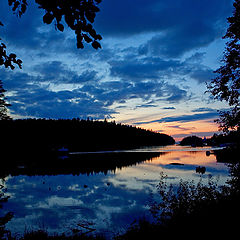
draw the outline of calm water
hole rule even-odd
[[[135,151],[154,152],[163,152],[160,156],[151,159],[131,166],[123,167],[103,173],[83,174],[76,175],[32,176],[18,175],[20,176],[7,176],[5,184],[7,188],[7,194],[11,196],[8,201],[4,206],[4,210],[14,212],[14,218],[8,223],[7,227],[14,233],[22,233],[26,230],[31,230],[44,229],[52,233],[56,232],[59,233],[65,232],[70,234],[74,231],[78,231],[87,232],[86,226],[97,230],[94,232],[104,232],[109,236],[114,233],[122,232],[136,219],[143,216],[150,217],[147,205],[149,201],[151,193],[156,193],[156,185],[159,183],[161,171],[167,174],[169,183],[178,183],[180,179],[187,180],[193,180],[197,183],[201,177],[205,182],[211,174],[220,184],[224,184],[228,177],[228,167],[223,163],[217,163],[215,155],[206,156],[206,150],[212,150],[207,148],[194,148],[174,146],[160,148],[160,147],[139,149]],[[202,175],[196,172],[197,166],[206,166],[206,172]]]

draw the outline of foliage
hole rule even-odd
[[[224,132],[228,133],[232,130],[240,130],[240,110],[239,106],[235,106],[235,107],[228,111],[220,111],[220,119],[216,120],[216,121],[219,125],[219,129],[223,131]]]
[[[66,25],[75,33],[77,41],[77,48],[84,48],[84,43],[91,44],[94,49],[98,49],[101,48],[101,44],[99,42],[102,38],[101,34],[97,34],[95,29],[93,27],[93,23],[96,17],[96,13],[100,11],[98,6],[102,0],[67,0],[63,1],[55,0],[34,0],[40,9],[44,9],[45,13],[43,17],[43,23],[48,24],[54,23],[55,29],[63,32],[65,28],[64,25]],[[15,64],[20,68],[22,68],[22,61],[17,58],[16,54],[12,53],[8,55],[6,51],[6,46],[0,38],[0,65],[4,65],[6,68],[10,67],[11,69],[15,69]],[[20,17],[26,12],[28,4],[27,5],[27,0],[8,0],[8,3],[14,13],[19,17]],[[2,22],[0,22],[0,26],[4,26]]]
[[[167,176],[161,173],[161,178],[157,188],[161,199],[159,203],[155,202],[150,206],[150,210],[154,217],[157,221],[165,224],[169,222],[169,221],[173,222],[190,215],[196,211],[201,211],[201,208],[206,207],[214,202],[223,194],[218,187],[217,182],[214,182],[210,176],[206,185],[202,183],[202,179],[196,184],[192,181],[186,181],[180,180],[179,184],[177,187],[171,184],[168,186],[166,182]]]
[[[0,120],[7,120],[11,118],[7,115],[7,107],[11,105],[6,103],[4,93],[6,92],[3,87],[2,85],[2,81],[0,79]]]
[[[19,58],[18,60],[16,54],[12,53],[8,55],[7,54],[6,49],[6,45],[3,43],[1,37],[0,40],[0,66],[3,65],[4,65],[6,69],[7,68],[9,67],[13,70],[15,68],[14,64],[18,65],[19,68],[22,68],[22,62]],[[0,26],[4,26],[3,25],[0,21]]]
[[[58,30],[64,31],[64,26],[61,21],[64,16],[65,22],[75,33],[77,40],[77,48],[83,48],[83,39],[87,43],[91,43],[93,48],[97,49],[102,47],[98,41],[103,38],[93,29],[92,24],[94,21],[97,12],[99,12],[99,8],[97,6],[102,0],[92,0],[64,1],[60,1],[54,0],[56,1],[38,0],[34,0],[38,3],[40,8],[45,9],[46,13],[43,17],[43,23],[50,24],[55,19],[55,25]]]
[[[184,146],[188,145],[197,146],[201,146],[203,145],[203,141],[200,137],[194,136],[189,136],[184,138],[183,138],[181,142],[180,141],[180,145]]]
[[[22,150],[26,152],[33,150],[33,153],[41,149],[41,151],[48,150],[65,146],[71,151],[94,151],[105,150],[130,149],[142,146],[167,145],[172,144],[175,142],[173,138],[165,134],[158,133],[127,125],[118,124],[114,122],[101,121],[85,120],[78,119],[60,119],[56,120],[52,119],[28,119],[5,121],[0,121],[0,128],[4,129],[8,134],[5,139],[5,142],[11,150],[13,148],[20,152]]]
[[[231,143],[238,145],[240,145],[240,132],[238,131],[228,131],[230,132],[226,133],[215,134],[209,139],[208,140],[209,145],[213,145],[217,146],[222,144]]]
[[[231,110],[226,112],[221,112],[218,122],[220,125],[220,129],[227,132],[230,129],[234,129],[239,128],[240,120],[240,0],[235,0],[233,5],[234,7],[233,16],[228,18],[229,28],[228,26],[227,32],[223,38],[228,40],[225,51],[224,56],[222,61],[224,65],[217,69],[215,72],[217,75],[211,82],[208,86],[209,91],[216,99],[223,100],[227,101],[230,106],[231,106]]]
[[[240,212],[239,199],[240,201],[240,186],[239,178],[240,164],[238,163],[230,166],[230,172],[231,178],[228,182],[229,185],[225,185],[221,187],[210,177],[207,186],[202,182],[202,177],[197,185],[194,182],[182,181],[177,185],[170,185],[166,184],[167,176],[161,173],[161,179],[157,187],[160,198],[161,199],[150,202],[150,210],[156,221],[151,223],[150,221],[143,220],[128,229],[126,233],[116,238],[117,240],[140,239],[160,239],[158,237],[172,239],[177,238],[192,239],[194,235],[198,234],[204,236],[211,237],[214,239],[225,236],[228,238],[234,237],[238,232],[238,219]]]
[[[74,30],[77,40],[77,48],[84,48],[83,42],[91,43],[92,47],[96,49],[101,48],[100,42],[98,41],[102,39],[101,35],[97,34],[92,25],[96,17],[96,13],[100,11],[98,6],[102,0],[72,0],[68,1],[50,0],[35,0],[36,4],[38,4],[39,8],[44,9],[45,13],[43,17],[43,23],[48,24],[54,23],[56,29],[62,32],[64,31],[64,22],[73,32]],[[9,6],[11,6],[14,13],[16,13],[20,17],[24,14],[27,8],[27,0],[8,0]]]

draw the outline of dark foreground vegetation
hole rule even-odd
[[[164,145],[174,144],[175,142],[173,138],[165,134],[161,134],[127,125],[117,124],[115,122],[99,121],[74,119],[64,120],[38,119],[25,119],[21,120],[0,120],[0,128],[5,132],[1,149],[9,153],[22,153],[26,154],[31,152],[40,154],[43,152],[47,152],[56,150],[59,148],[64,147],[69,149],[69,151],[89,151],[110,150],[131,149],[143,146]]]

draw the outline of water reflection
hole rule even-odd
[[[34,160],[30,161],[21,161],[21,163],[12,161],[6,161],[6,164],[1,168],[0,172],[0,176],[7,176],[10,174],[13,176],[22,175],[26,175],[30,176],[37,175],[48,175],[71,174],[76,175],[83,174],[87,174],[102,173],[107,174],[108,171],[116,171],[116,169],[120,169],[140,163],[165,154],[160,152],[118,152],[96,153],[92,153],[84,154],[71,154],[67,156],[53,156],[49,160],[41,159]]]
[[[152,155],[122,153],[97,156],[85,156],[87,167],[82,165],[77,164],[79,157],[69,169],[65,163],[60,167],[51,170],[42,168],[34,169],[34,166],[17,168],[5,178],[8,191],[7,192],[11,197],[4,207],[4,211],[13,211],[15,214],[13,219],[9,222],[7,226],[11,231],[16,233],[23,232],[27,229],[31,230],[43,228],[52,233],[57,232],[73,233],[71,231],[85,231],[84,226],[88,226],[111,235],[114,232],[118,232],[127,228],[132,221],[139,217],[145,216],[150,217],[146,205],[149,199],[150,193],[156,192],[156,187],[160,178],[160,172],[167,174],[171,183],[176,183],[181,179],[198,181],[200,177],[205,178],[210,174],[219,178],[219,183],[224,184],[228,176],[227,166],[225,164],[216,162],[216,157],[212,154],[207,157],[205,151],[167,151],[163,154],[155,151],[150,151]],[[195,171],[198,166],[205,167],[207,172],[200,174]],[[100,166],[103,161],[111,163],[110,167]],[[97,164],[94,171],[91,167],[94,161]],[[78,175],[69,174],[71,170],[75,169],[73,173]]]

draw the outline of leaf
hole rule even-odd
[[[65,17],[65,21],[68,25],[69,26],[73,26],[74,22],[74,17],[70,14],[66,14]]]
[[[24,3],[21,7],[21,12],[23,15],[26,11],[27,7]]]
[[[14,0],[8,0],[9,7],[10,6],[13,4]]]
[[[16,54],[11,53],[9,56],[9,58],[16,58]]]
[[[88,31],[91,36],[95,39],[96,39],[97,34],[95,30],[93,29],[91,29]]]
[[[47,12],[43,17],[43,22],[47,24],[51,24],[54,18],[54,17],[51,13]]]
[[[95,37],[95,40],[102,40],[102,36],[99,34],[98,33]]]
[[[87,11],[89,12],[85,12],[85,15],[89,22],[93,23],[94,21],[94,19],[96,15],[95,13],[91,12]]]
[[[95,41],[93,41],[92,46],[92,47],[96,49],[101,48],[101,46],[99,42]]]
[[[20,4],[20,2],[15,2],[13,7],[12,10],[15,11],[16,11],[16,10]]]
[[[83,34],[84,40],[88,43],[92,42],[92,39],[88,36],[85,34]]]

